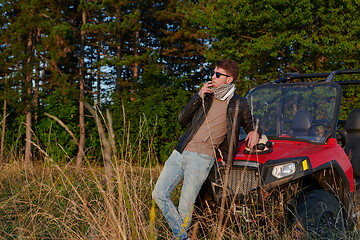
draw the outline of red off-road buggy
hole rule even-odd
[[[330,233],[337,234],[354,226],[356,218],[355,204],[356,196],[356,181],[360,176],[360,109],[353,109],[345,121],[338,120],[344,88],[354,91],[354,87],[349,89],[348,85],[360,84],[360,81],[333,81],[335,76],[342,75],[353,77],[360,73],[360,70],[341,70],[330,73],[302,74],[291,74],[272,82],[254,87],[245,94],[258,126],[263,130],[263,136],[255,149],[248,149],[243,140],[239,144],[235,159],[231,162],[220,159],[204,185],[199,197],[200,202],[203,208],[215,207],[219,209],[220,206],[235,216],[241,217],[250,222],[261,221],[261,217],[269,206],[280,205],[279,209],[283,209],[288,229],[303,236],[312,237],[328,237]],[[351,103],[356,108],[360,108],[360,103]],[[350,101],[359,101],[353,97]]]

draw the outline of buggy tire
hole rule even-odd
[[[309,192],[301,194],[298,199],[296,209],[295,217],[292,223],[292,234],[294,239],[340,239],[343,237],[345,228],[345,221],[340,202],[336,196],[324,190],[313,190]]]

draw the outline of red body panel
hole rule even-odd
[[[263,154],[244,154],[245,147],[244,142],[240,142],[238,150],[234,160],[242,160],[258,162],[263,164],[270,160],[274,160],[297,157],[306,156],[308,157],[311,163],[312,168],[316,168],[324,164],[334,160],[337,161],[343,170],[349,182],[350,192],[354,192],[354,182],[352,166],[350,161],[348,157],[344,151],[339,144],[337,144],[335,139],[329,139],[326,144],[315,144],[310,142],[306,142],[286,140],[271,140],[273,143],[273,151],[269,153]]]

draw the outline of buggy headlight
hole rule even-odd
[[[291,162],[293,163],[288,163],[280,165],[274,166],[272,171],[272,175],[277,178],[279,179],[285,177],[289,176],[295,173],[296,169],[296,167],[295,163]]]

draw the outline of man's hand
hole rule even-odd
[[[255,131],[250,131],[247,136],[245,140],[246,143],[247,141],[247,146],[250,148],[254,147],[258,142],[259,140],[259,134]]]
[[[215,85],[210,81],[209,81],[207,82],[206,82],[200,90],[198,94],[199,94],[199,96],[203,99],[206,93],[212,94],[213,92],[211,88],[212,87]]]

